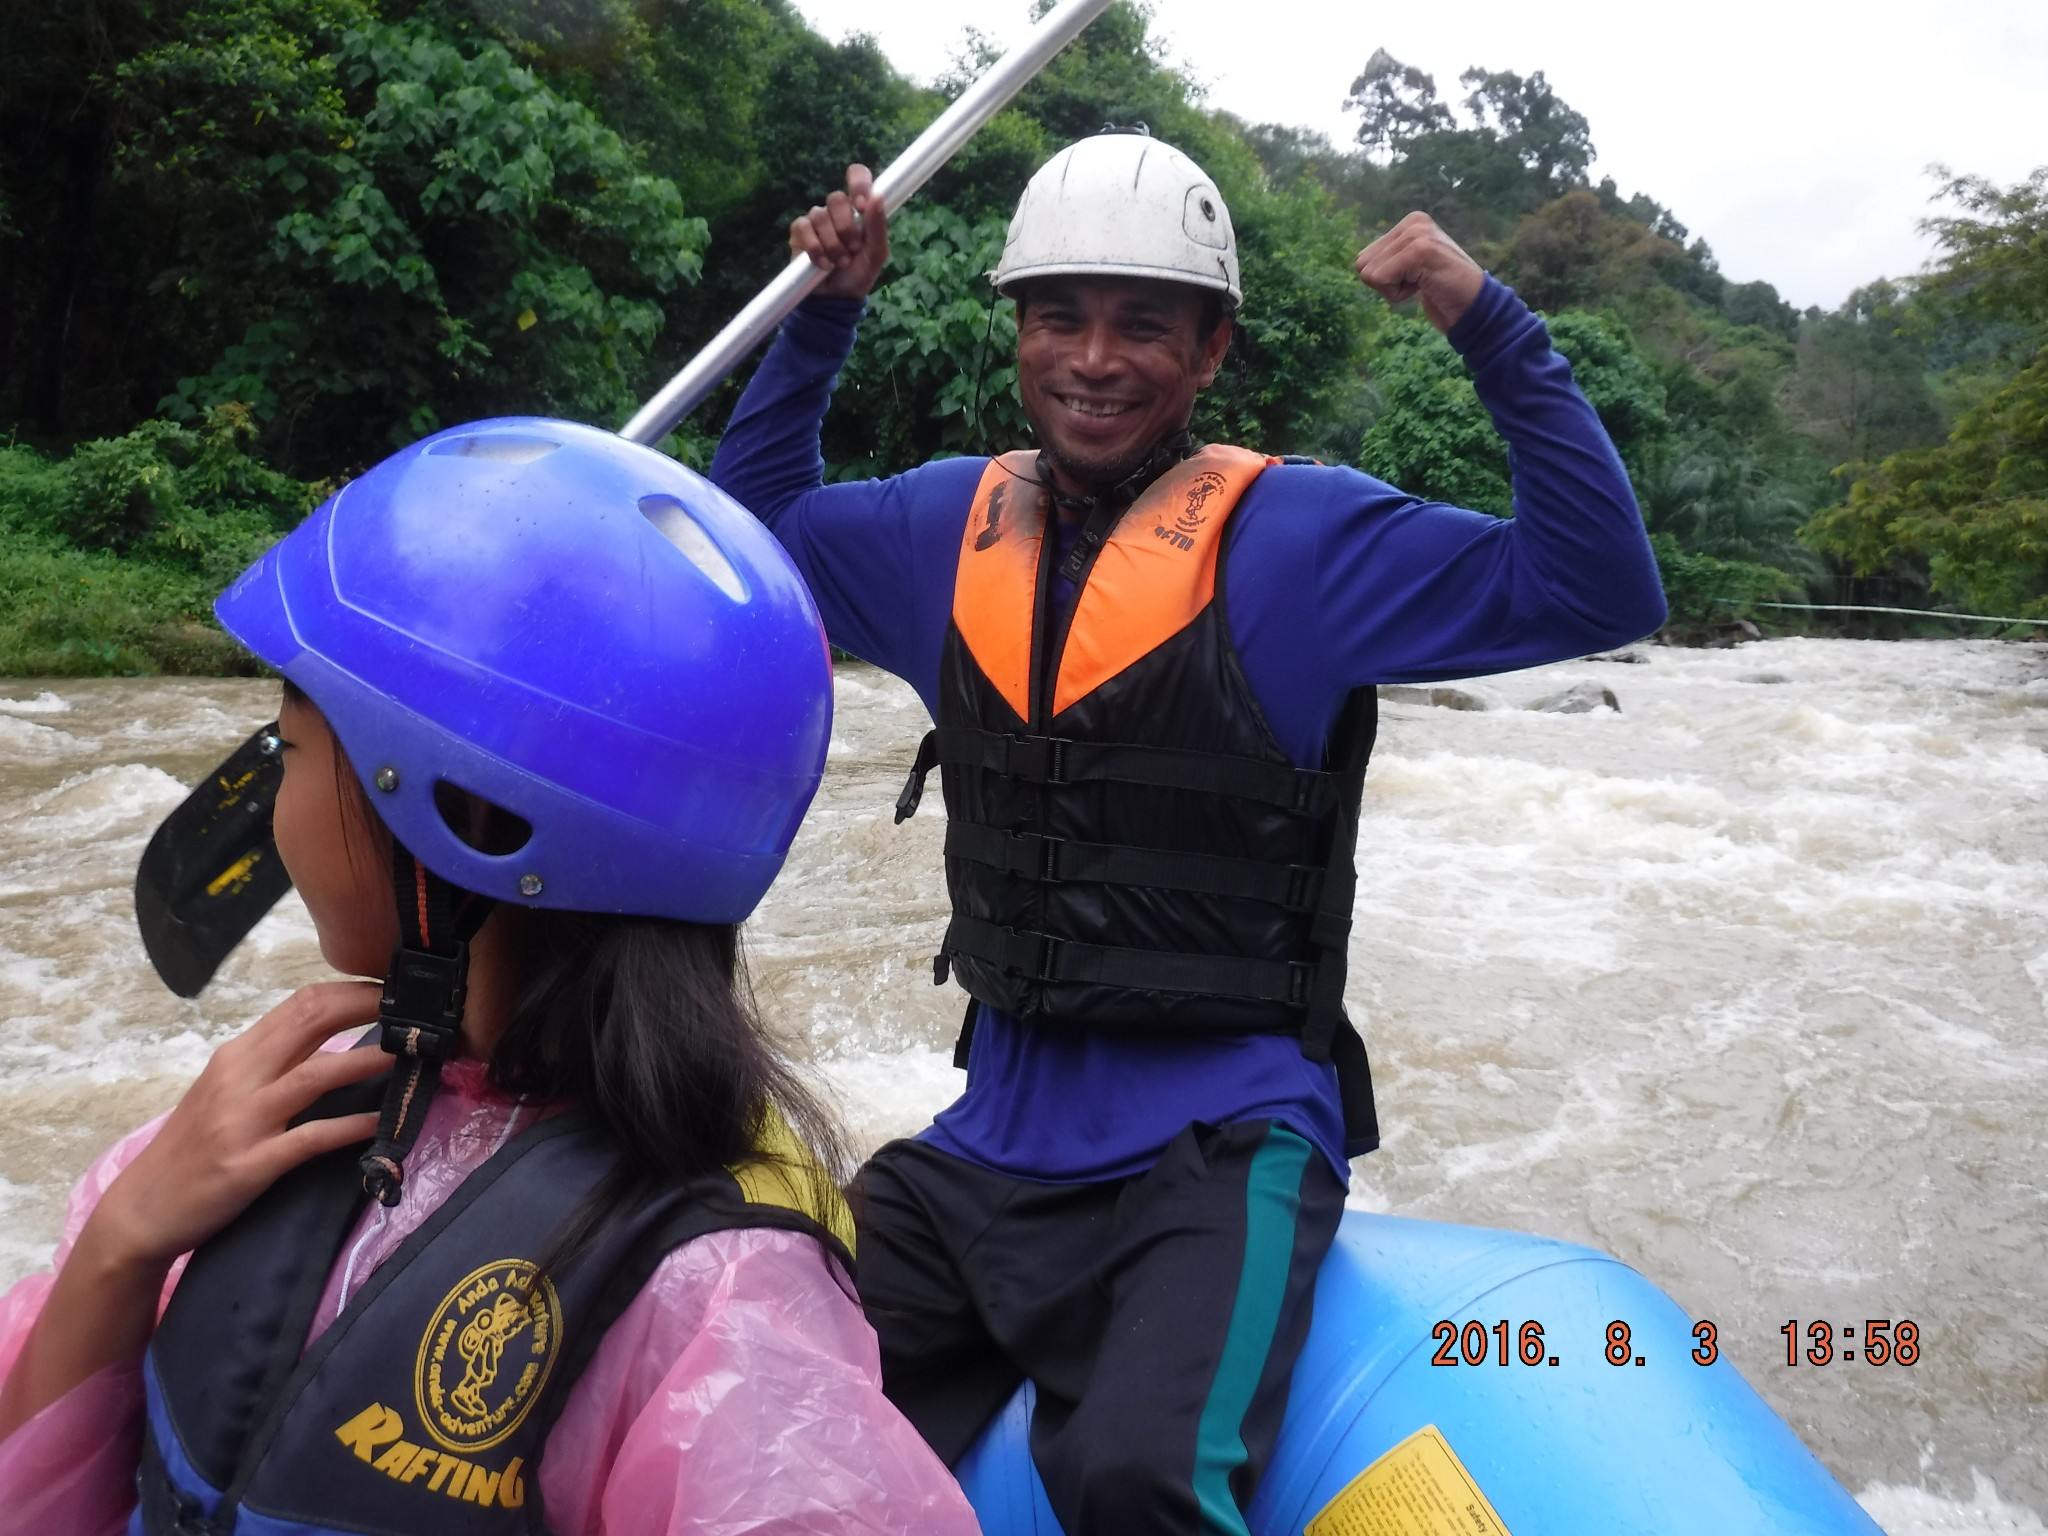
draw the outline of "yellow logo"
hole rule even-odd
[[[560,1349],[559,1301],[552,1285],[543,1279],[535,1290],[536,1265],[522,1258],[482,1265],[451,1290],[436,1311],[421,1341],[416,1370],[416,1405],[429,1435],[451,1451],[475,1452],[497,1445],[515,1430],[536,1401]]]

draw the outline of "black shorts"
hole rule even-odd
[[[951,1466],[1028,1375],[1038,1386],[1031,1450],[1053,1507],[1069,1536],[1155,1532],[1236,1533],[1278,1431],[1292,1367],[1307,1330],[1315,1274],[1335,1234],[1346,1190],[1324,1157],[1286,1127],[1265,1120],[1183,1130],[1146,1174],[1098,1184],[1047,1184],[1005,1177],[911,1140],[880,1149],[858,1178],[860,1296],[880,1340],[885,1391]]]

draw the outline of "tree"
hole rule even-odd
[[[1496,270],[1531,306],[1548,311],[1592,304],[1611,305],[1662,281],[1685,257],[1681,248],[1631,216],[1609,210],[1594,192],[1578,188],[1520,219],[1496,262]]]
[[[660,298],[699,275],[705,223],[684,213],[680,196],[588,108],[555,92],[495,42],[462,44],[419,21],[356,25],[333,42],[336,142],[281,145],[261,163],[267,186],[281,187],[286,205],[256,263],[270,290],[255,297],[240,339],[209,372],[183,380],[170,403],[181,412],[236,399],[254,403],[261,421],[301,438],[320,462],[388,450],[452,420],[519,410],[611,423],[631,408],[663,315]],[[195,65],[182,51],[138,59],[133,75],[175,86]],[[169,148],[144,134],[137,154]]]
[[[114,6],[124,23],[101,38],[104,52],[74,76],[71,111],[95,120],[103,147],[77,164],[79,188],[43,201],[66,170],[8,158],[6,178],[38,210],[33,262],[8,269],[20,310],[53,358],[50,376],[34,380],[12,353],[9,387],[58,441],[122,431],[159,405],[189,422],[213,404],[248,403],[273,463],[318,476],[357,466],[443,421],[524,409],[612,422],[634,402],[670,296],[696,279],[706,235],[675,189],[588,106],[554,89],[497,41],[422,15],[387,21],[375,0],[185,0],[185,4]],[[91,265],[85,281],[66,268],[64,197],[72,198]],[[49,56],[75,44],[60,35],[38,38]]]
[[[1379,49],[1353,84],[1344,106],[1361,114],[1357,135],[1369,167],[1377,156],[1385,175],[1367,186],[1379,194],[1373,215],[1386,224],[1414,207],[1427,211],[1455,237],[1468,244],[1499,238],[1521,216],[1571,188],[1583,186],[1593,152],[1587,120],[1557,98],[1541,71],[1525,78],[1511,71],[1465,70],[1460,82],[1472,88],[1463,103],[1471,121],[1465,122],[1437,98],[1434,78]],[[1334,191],[1348,178],[1321,173]]]
[[[1474,88],[1464,101],[1478,128],[1491,133],[1553,194],[1584,184],[1586,172],[1595,155],[1587,119],[1558,99],[1540,70],[1525,78],[1511,71],[1491,72],[1474,67],[1461,74],[1460,84]]]
[[[1987,317],[2010,319],[2028,325],[2048,325],[2048,166],[2042,166],[2011,188],[2000,188],[1979,176],[1953,176],[1944,168],[1937,168],[1946,179],[1938,195],[1956,203],[1964,212],[1922,220],[1921,227],[1948,252],[1941,271],[1946,285],[1967,308]]]
[[[1361,119],[1355,138],[1368,151],[1390,159],[1410,140],[1424,134],[1445,131],[1455,127],[1451,110],[1437,101],[1434,77],[1394,59],[1384,48],[1378,48],[1352,84],[1343,104],[1346,110],[1360,112]]]
[[[1846,503],[1820,512],[1806,530],[1813,546],[1847,560],[1859,574],[1882,574],[1904,556],[1925,558],[1935,595],[1979,611],[2048,619],[2048,346],[2039,359],[1991,397],[1964,415],[1943,445],[1895,453],[1874,466],[1859,466]]]
[[[1985,611],[2048,618],[2048,166],[2013,187],[2000,189],[1976,177],[1950,178],[1940,193],[1963,211],[1925,221],[1946,252],[1932,284],[1980,315],[2025,327],[2035,352],[2026,365],[1963,415],[1942,445],[1895,452],[1874,465],[1855,465],[1847,501],[1818,514],[1805,533],[1812,545],[1844,560],[1859,574],[1878,574],[1906,559],[1924,559],[1937,596]]]
[[[1787,583],[1791,572],[1811,579],[1822,575],[1813,551],[1799,542],[1799,531],[1808,518],[1809,503],[1798,487],[1781,477],[1756,455],[1709,439],[1697,439],[1677,450],[1651,481],[1641,498],[1647,527],[1689,553],[1774,568]]]
[[[1838,311],[1803,322],[1798,333],[1798,367],[1788,402],[1799,429],[1811,438],[1829,465],[1874,461],[1899,450],[1930,444],[1942,436],[1941,416],[1926,377],[1921,349],[1906,337],[1908,294],[1897,285],[1881,280],[1853,292]]]

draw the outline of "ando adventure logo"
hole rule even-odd
[[[552,1285],[543,1278],[535,1290],[536,1266],[526,1259],[512,1259],[481,1266],[451,1290],[433,1316],[420,1344],[416,1374],[416,1405],[428,1434],[448,1450],[473,1453],[500,1443],[515,1430],[537,1400],[560,1350],[559,1302]]]
[[[1206,521],[1208,504],[1224,492],[1228,484],[1223,476],[1211,470],[1199,475],[1185,487],[1180,496],[1181,506],[1173,514],[1171,526],[1166,521],[1171,508],[1162,510],[1154,530],[1155,536],[1182,550],[1193,550],[1194,536]]]

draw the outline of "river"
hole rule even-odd
[[[2048,650],[1992,643],[1778,640],[1718,652],[1644,648],[1637,664],[1589,660],[1465,685],[1484,711],[1390,698],[1368,787],[1350,997],[1375,1059],[1386,1145],[1355,1166],[1352,1201],[1361,1208],[1537,1231],[1613,1251],[1718,1326],[1724,1351],[1893,1535],[2048,1532],[2048,788]],[[0,1283],[46,1261],[70,1181],[112,1136],[168,1104],[214,1044],[322,969],[302,907],[288,898],[194,1003],[175,1000],[153,978],[134,935],[129,888],[143,841],[188,785],[274,709],[275,685],[237,681],[0,682]],[[908,689],[867,667],[842,666],[828,778],[783,877],[749,931],[764,1008],[836,1091],[861,1144],[916,1130],[958,1089],[949,1054],[958,994],[931,987],[928,958],[944,925],[937,808],[898,828],[889,812],[924,715]],[[1922,1355],[1913,1367],[1786,1364],[1786,1320],[1914,1319]],[[1611,688],[1621,709],[1557,715],[1519,707],[1583,680]]]

